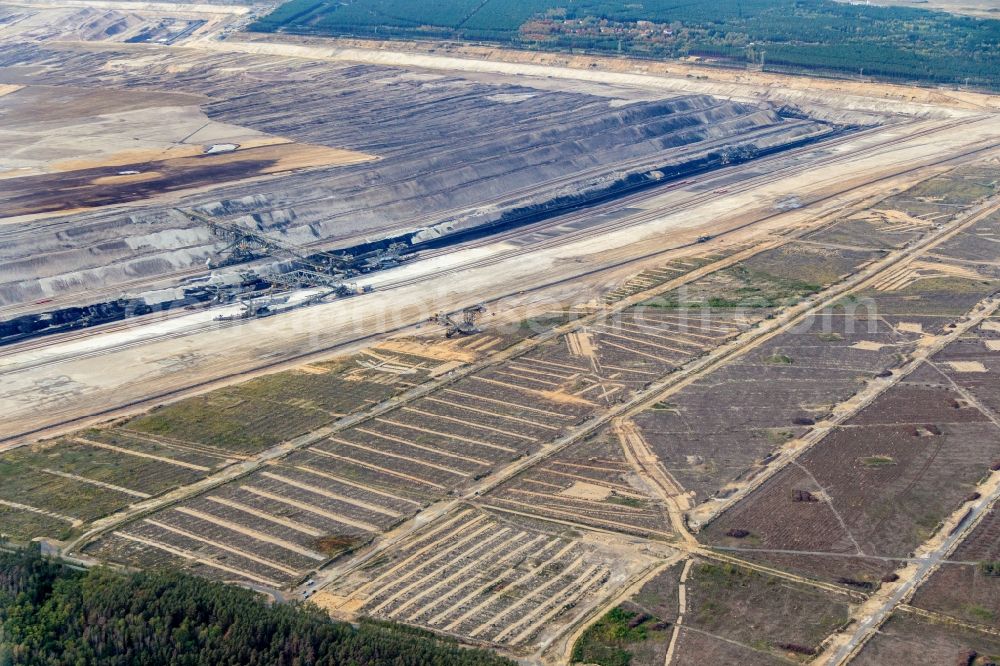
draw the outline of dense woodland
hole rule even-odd
[[[362,622],[359,627],[332,621],[314,606],[268,604],[255,592],[174,572],[153,572],[124,575],[103,568],[79,572],[46,559],[33,551],[15,554],[0,553],[0,666],[83,666],[93,664],[105,666],[250,666],[333,666],[511,666],[515,663],[487,651],[466,649],[421,630],[386,623]]]
[[[679,0],[648,0],[632,3],[609,0],[333,0],[291,0],[253,25],[254,30],[365,37],[455,39],[504,43],[519,47],[618,53],[655,58],[698,56],[726,65],[764,66],[765,70],[805,71],[908,81],[961,84],[1000,89],[1000,20],[974,18],[916,9],[871,6],[822,0],[714,0],[710,2],[683,2]]]

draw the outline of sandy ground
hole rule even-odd
[[[203,100],[196,95],[139,91],[96,91],[60,86],[0,86],[0,112],[5,117],[0,132],[0,179],[55,172],[64,172],[202,156],[207,145],[232,143],[240,147],[227,159],[237,159],[247,149],[271,147],[262,158],[279,160],[267,173],[321,165],[347,164],[374,158],[354,151],[300,144],[290,149],[291,140],[237,125],[210,120],[198,106]]]
[[[251,12],[253,3],[239,4],[180,3],[166,2],[141,2],[125,0],[5,0],[5,4],[12,6],[39,7],[44,8],[77,8],[112,9],[124,11],[164,12],[172,14],[213,14],[244,15]]]
[[[829,79],[713,67],[678,61],[640,61],[614,57],[523,51],[484,46],[441,44],[430,42],[394,42],[340,39],[310,39],[281,36],[246,34],[225,41],[199,44],[203,48],[226,49],[312,58],[411,65],[443,70],[497,72],[565,78],[583,82],[592,81],[649,88],[699,92],[730,98],[757,101],[771,99],[802,103],[811,101],[844,109],[941,114],[943,109],[1000,109],[1000,97],[970,91],[900,85],[863,80]]]
[[[0,411],[6,415],[0,427],[0,438],[104,410],[120,408],[170,390],[224,377],[306,353],[354,343],[376,331],[387,331],[424,321],[433,313],[511,295],[513,291],[528,292],[523,301],[549,307],[570,302],[579,303],[593,299],[595,284],[582,279],[557,289],[537,292],[531,290],[661,248],[665,250],[710,230],[716,234],[767,217],[768,221],[741,232],[737,239],[803,224],[886,190],[892,183],[867,184],[876,179],[973,148],[1000,142],[1000,122],[991,116],[955,128],[945,121],[925,121],[920,127],[940,126],[942,131],[850,159],[865,144],[876,146],[917,129],[892,127],[833,148],[843,151],[848,161],[810,169],[745,191],[721,195],[691,210],[670,212],[694,194],[676,189],[659,197],[639,213],[635,226],[622,228],[514,254],[508,244],[501,242],[410,264],[371,276],[360,282],[375,286],[375,292],[294,311],[274,317],[219,326],[210,321],[216,312],[200,312],[170,320],[168,324],[136,325],[123,334],[85,336],[82,342],[60,342],[59,338],[7,348],[0,357]],[[775,215],[775,205],[794,192],[804,203],[829,196],[818,204]],[[504,311],[516,304],[500,305]],[[500,256],[496,263],[483,262]]]
[[[0,39],[43,42],[108,41],[123,43],[132,38],[140,36],[147,29],[157,30],[166,23],[182,24],[188,21],[201,21],[185,39],[193,40],[214,37],[242,29],[259,14],[266,13],[279,4],[277,0],[265,3],[235,3],[229,4],[153,2],[137,2],[126,0],[4,0],[1,4],[16,18],[0,25]],[[104,29],[113,24],[120,28],[109,33]]]
[[[875,4],[882,6],[893,6],[919,9],[943,11],[956,14],[961,14],[986,18],[993,18],[1000,19],[1000,7],[995,0],[878,0]]]

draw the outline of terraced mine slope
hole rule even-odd
[[[82,52],[48,46],[0,48],[2,81],[25,86],[0,98],[6,139],[15,154],[3,160],[0,201],[7,217],[24,219],[4,225],[0,306],[25,305],[50,298],[76,305],[91,305],[96,293],[141,292],[144,286],[178,286],[178,279],[198,273],[225,243],[205,227],[204,218],[260,231],[297,246],[317,249],[348,248],[389,238],[413,245],[541,220],[558,212],[834,135],[843,129],[824,123],[782,116],[772,108],[695,95],[672,95],[646,99],[556,91],[501,82],[483,83],[462,78],[382,66],[277,61],[269,57],[187,54],[165,69],[161,54],[106,49]],[[52,137],[82,126],[91,138],[53,144]],[[131,130],[143,133],[112,153],[102,141],[126,137]],[[238,151],[204,154],[203,145],[238,144]],[[140,127],[165,116],[169,120],[152,135]],[[56,219],[30,219],[50,212],[70,212]],[[273,175],[249,187],[239,182]],[[45,127],[49,135],[39,139],[36,128]]]

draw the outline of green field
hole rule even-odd
[[[665,0],[626,3],[603,0],[427,0],[419,3],[408,0],[291,0],[251,26],[256,31],[364,37],[451,39],[497,42],[519,47],[617,53],[656,58],[702,56],[723,64],[742,65],[763,63],[766,70],[812,71],[878,77],[892,80],[966,84],[1000,90],[1000,20],[970,18],[923,10],[844,4],[828,0],[721,0],[693,3]]]

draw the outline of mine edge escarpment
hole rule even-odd
[[[505,142],[491,136],[484,143],[447,150],[448,158],[428,154],[440,144],[409,152],[399,145],[358,145],[351,148],[387,153],[380,162],[335,170],[314,170],[285,177],[293,189],[302,181],[313,184],[328,171],[332,179],[323,179],[323,198],[269,192],[202,203],[183,202],[196,218],[177,210],[100,211],[66,216],[68,224],[94,221],[79,228],[58,231],[60,220],[29,224],[25,228],[43,228],[71,246],[60,243],[62,258],[88,250],[85,266],[71,272],[28,250],[16,240],[6,246],[29,256],[8,262],[7,273],[21,278],[0,286],[0,296],[8,305],[45,304],[51,296],[96,287],[106,289],[107,298],[64,307],[36,308],[0,323],[0,344],[111,322],[156,311],[244,297],[271,286],[268,276],[295,268],[295,262],[258,262],[225,268],[225,290],[190,277],[224,245],[197,221],[206,217],[293,242],[300,246],[360,256],[395,246],[408,253],[470,241],[545,220],[718,169],[843,135],[859,126],[811,121],[805,113],[787,107],[777,110],[694,95],[649,102],[633,102],[617,107],[603,99],[573,95],[561,113],[574,115],[572,126],[542,133],[524,132]],[[395,200],[401,189],[411,203],[421,194],[436,193],[422,218],[429,223],[414,227]],[[114,286],[138,275],[161,283],[154,289],[112,294]],[[343,212],[332,214],[322,206],[333,192],[347,194]],[[121,262],[95,262],[92,255],[117,254],[121,249],[140,250],[121,257]],[[485,185],[498,199],[486,204],[471,188]],[[345,243],[334,240],[366,226],[370,231]],[[187,280],[163,285],[177,269],[188,275]],[[511,95],[533,95],[520,86],[502,86]],[[92,233],[102,238],[95,247],[82,247]],[[418,161],[431,175],[411,176]],[[468,163],[492,163],[485,175]],[[527,187],[532,176],[556,176]],[[618,160],[601,160],[601,154],[611,151]],[[119,241],[105,240],[109,232],[119,235]],[[219,188],[224,195],[240,186]],[[461,179],[455,189],[447,187],[457,177]],[[134,239],[137,225],[142,239]]]

